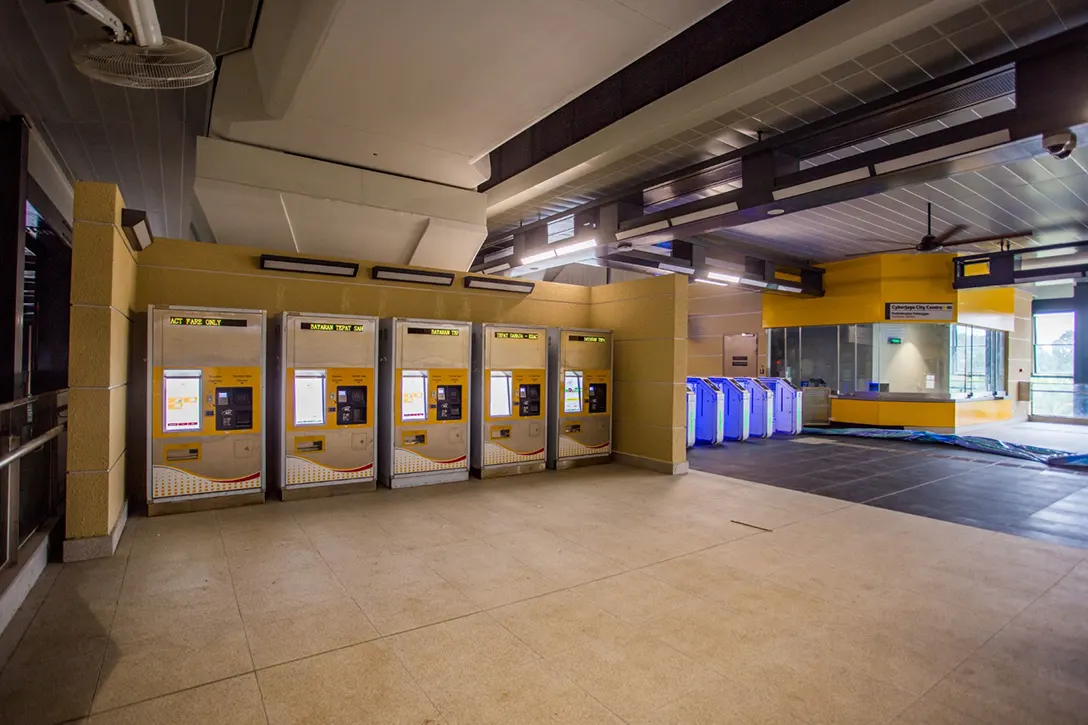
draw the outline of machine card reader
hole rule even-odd
[[[337,386],[336,399],[337,425],[341,426],[352,425],[361,425],[367,423],[367,386]]]
[[[216,387],[215,392],[215,418],[217,431],[248,430],[253,429],[253,387]]]
[[[526,384],[519,386],[519,394],[520,398],[518,412],[519,417],[536,417],[541,415],[541,384]]]
[[[607,387],[607,383],[590,383],[588,387],[588,413],[608,413],[608,408]]]
[[[458,421],[462,419],[462,385],[439,385],[436,389],[436,421]]]

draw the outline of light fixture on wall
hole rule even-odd
[[[404,282],[441,286],[451,286],[455,278],[453,273],[406,269],[394,267],[374,266],[371,275],[373,279],[378,280]]]
[[[359,264],[309,258],[262,254],[260,258],[260,269],[315,274],[343,277],[356,277],[359,269]]]
[[[474,277],[468,276],[464,278],[464,284],[465,288],[512,292],[524,294],[528,294],[532,292],[535,287],[535,283],[515,280],[498,280],[479,277]]]
[[[128,243],[132,250],[138,252],[150,246],[154,241],[145,211],[133,209],[122,209],[121,225]]]

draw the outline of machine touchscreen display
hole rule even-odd
[[[323,371],[296,371],[294,381],[294,422],[296,426],[322,425],[325,421],[325,376]]]
[[[401,387],[402,403],[401,401],[402,421],[427,420],[427,374],[422,371],[405,371],[402,375]]]
[[[579,371],[567,371],[564,375],[564,413],[578,413],[582,411],[583,401],[583,374]]]
[[[507,371],[492,371],[490,379],[490,416],[495,417],[505,417],[512,415],[512,373]]]
[[[200,399],[201,377],[167,377],[164,379],[166,406],[164,424],[164,432],[192,431],[201,429],[201,412]]]

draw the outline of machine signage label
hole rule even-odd
[[[952,321],[954,317],[954,303],[886,303],[886,320],[918,320],[941,321]]]
[[[457,329],[437,328],[430,328],[408,327],[407,330],[407,334],[416,335],[452,336],[459,336],[461,331]]]
[[[169,325],[195,326],[208,327],[246,327],[248,323],[243,319],[231,319],[198,317],[169,317]]]
[[[527,340],[538,340],[538,334],[536,333],[511,332],[495,331],[495,339]]]
[[[608,339],[604,336],[571,335],[568,338],[569,341],[574,342],[606,343]]]
[[[357,324],[324,323],[312,322],[303,322],[299,325],[303,330],[326,331],[349,332],[362,332],[366,331],[366,326]]]

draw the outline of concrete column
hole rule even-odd
[[[135,303],[136,257],[126,241],[119,223],[124,203],[117,187],[113,184],[80,182],[75,186],[73,235],[69,364],[70,391],[64,560],[69,561],[111,556],[127,520],[127,502],[125,492],[126,414],[130,335]]]

